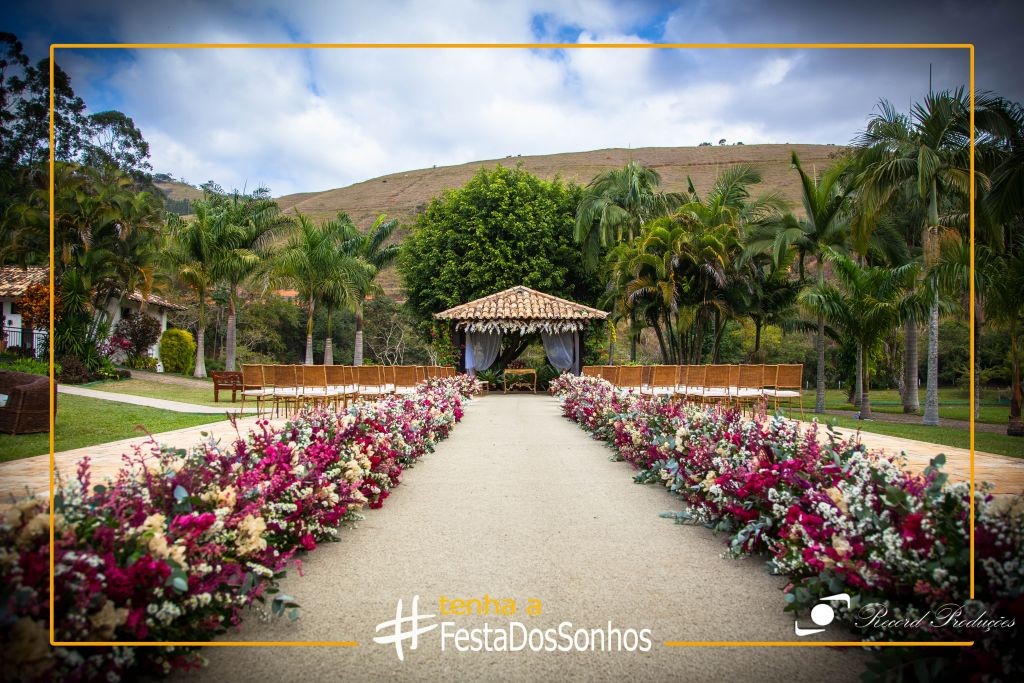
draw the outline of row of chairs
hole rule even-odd
[[[280,408],[296,410],[303,405],[345,407],[352,401],[360,399],[374,400],[386,395],[401,395],[413,393],[418,384],[431,378],[455,376],[455,368],[443,366],[375,366],[313,365],[268,365],[242,364],[242,407],[248,399],[256,402],[257,414],[261,413],[264,402],[271,402],[273,415],[279,414]]]
[[[634,390],[642,394],[665,395],[703,403],[726,403],[744,406],[773,401],[776,409],[783,400],[791,407],[794,400],[798,400],[802,419],[804,415],[802,397],[803,365],[753,365],[678,365],[634,366],[585,366],[582,371],[584,376],[601,377],[621,389]]]

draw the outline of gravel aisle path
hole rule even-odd
[[[795,640],[792,616],[783,612],[782,578],[767,575],[762,561],[722,559],[723,540],[704,528],[676,525],[657,514],[679,506],[664,490],[632,484],[629,464],[608,461],[610,451],[561,416],[555,399],[524,395],[490,395],[474,401],[452,436],[407,475],[381,511],[371,511],[357,529],[344,530],[341,542],[320,547],[303,561],[304,577],[291,570],[283,588],[304,606],[300,620],[263,624],[252,615],[232,640],[357,640],[357,648],[207,648],[210,667],[198,673],[176,676],[177,681],[449,680],[672,680],[705,681],[857,680],[865,660],[861,651],[823,648],[667,648],[664,640]],[[419,613],[438,614],[440,599],[484,597],[516,599],[516,616],[444,616],[458,627],[508,627],[510,620],[546,630],[568,620],[576,628],[651,628],[651,652],[454,652],[452,639],[442,652],[440,629],[423,634],[414,652],[405,641],[405,662],[398,661],[394,645],[374,644],[375,625],[394,618],[397,599],[403,599],[407,616],[412,596],[419,595]],[[542,600],[541,616],[525,615],[529,598]],[[836,627],[821,635],[830,641],[852,638]]]

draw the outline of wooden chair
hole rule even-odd
[[[272,395],[272,389],[267,386],[264,377],[264,366],[253,364],[242,364],[242,407],[243,413],[247,398],[255,400],[257,409],[257,416],[261,415],[262,404],[265,399]]]
[[[701,396],[702,403],[719,403],[730,400],[731,394],[730,383],[733,371],[730,365],[710,365],[705,367],[705,372]]]
[[[354,368],[355,381],[360,398],[368,398],[373,401],[387,393],[381,366],[358,366]]]
[[[421,380],[421,368],[416,366],[394,366],[393,383],[393,393],[401,395],[406,395],[414,393],[418,384]]]
[[[301,390],[296,366],[290,365],[269,366],[273,373],[274,383],[272,394],[274,415],[280,415],[280,406],[284,405],[286,415],[290,404],[297,408],[300,400]]]
[[[455,368],[450,366],[444,367],[444,372],[443,376],[447,378],[451,378],[455,377],[457,373]]]
[[[613,385],[617,384],[617,379],[619,366],[611,365],[604,366],[601,366],[600,376],[605,380],[613,384]]]
[[[642,390],[643,366],[618,366],[617,378],[615,383],[618,388],[628,390],[635,389],[638,393]]]
[[[778,365],[774,389],[764,391],[766,397],[774,399],[774,408],[778,410],[780,399],[786,399],[787,407],[791,407],[794,398],[799,399],[801,419],[804,419],[804,410],[802,400],[802,380],[803,364]]]
[[[582,376],[591,377],[601,377],[601,366],[584,366],[582,369]]]
[[[733,396],[735,401],[740,408],[747,404],[752,406],[764,400],[764,365],[740,365],[737,382],[733,390]]]
[[[352,366],[334,365],[326,366],[326,374],[328,393],[337,408],[347,409],[349,399],[358,395],[358,391],[352,378]]]
[[[334,398],[329,395],[326,369],[325,365],[302,365],[300,372],[302,383],[301,397],[303,402],[317,406],[325,406]]]
[[[693,400],[699,402],[703,401],[703,394],[705,383],[706,370],[707,366],[697,365],[685,365],[686,381],[684,393],[688,400]]]
[[[648,394],[673,397],[677,392],[677,388],[679,372],[679,366],[671,365],[658,365],[651,368],[650,378],[647,383]]]

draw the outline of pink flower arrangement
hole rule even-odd
[[[950,484],[940,470],[945,458],[938,456],[922,474],[907,473],[902,458],[888,457],[827,433],[823,439],[817,424],[805,430],[792,420],[762,414],[746,418],[735,411],[625,393],[598,378],[563,376],[552,383],[565,415],[602,440],[638,470],[635,482],[663,484],[685,501],[686,509],[666,516],[705,524],[728,535],[730,554],[767,554],[771,571],[791,578],[784,594],[787,610],[807,610],[823,596],[844,591],[853,597],[850,610],[840,614],[852,628],[860,625],[853,616],[884,606],[891,616],[884,627],[862,628],[866,639],[911,639],[976,640],[980,645],[947,665],[954,671],[988,671],[995,680],[1021,671],[1020,648],[1008,645],[1015,629],[963,631],[948,627],[920,628],[905,625],[944,604],[970,604],[973,610],[1010,618],[1024,616],[1024,576],[1019,559],[1024,551],[1024,503],[998,505],[982,486],[976,497],[976,600],[970,600],[968,580],[970,490],[966,483]],[[900,652],[902,657],[921,656],[918,652]]]
[[[83,460],[73,481],[61,482],[55,503],[54,600],[56,639],[63,641],[192,641],[209,639],[240,623],[245,608],[255,605],[273,615],[298,616],[298,606],[275,590],[293,556],[337,537],[341,523],[356,518],[361,507],[380,507],[407,467],[432,450],[462,416],[466,385],[457,379],[434,380],[411,395],[358,404],[339,414],[323,411],[304,412],[277,432],[264,420],[246,437],[226,445],[208,441],[190,450],[153,447],[148,453],[138,447],[112,481],[93,485],[87,460]],[[49,648],[49,514],[46,501],[30,497],[7,509],[0,522],[0,643],[5,653],[3,679],[84,681],[119,679],[136,665],[156,673],[201,666],[199,653],[179,648]]]

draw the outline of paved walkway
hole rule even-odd
[[[229,640],[358,641],[357,648],[208,648],[209,669],[176,677],[176,681],[301,681],[355,678],[362,680],[557,680],[818,681],[824,675],[833,682],[857,680],[866,660],[859,650],[759,648],[668,648],[664,640],[795,641],[793,616],[783,611],[783,578],[768,575],[761,560],[722,559],[723,538],[702,527],[677,525],[658,514],[681,505],[660,487],[633,485],[628,463],[609,461],[610,450],[561,416],[557,400],[546,397],[492,394],[473,402],[453,435],[407,474],[382,510],[367,512],[367,519],[303,559],[303,577],[292,569],[282,588],[305,607],[299,621],[264,624],[252,616]],[[442,653],[440,628],[421,635],[417,651],[404,642],[405,662],[397,660],[395,646],[373,643],[376,624],[395,618],[396,602],[403,598],[405,617],[416,594],[420,613],[439,614],[440,599],[509,598],[516,600],[516,616],[443,616],[459,628],[508,627],[510,620],[544,630],[571,621],[570,635],[578,629],[651,628],[651,652],[454,652],[451,639]],[[530,597],[542,601],[539,617],[524,614]],[[851,638],[835,627],[824,634],[831,640]]]
[[[173,412],[218,415],[222,416],[226,413],[237,414],[243,413],[255,415],[256,407],[247,407],[243,410],[240,406],[225,402],[222,407],[207,406],[163,399],[95,390],[74,386],[59,384],[57,393],[61,393],[97,399],[118,402],[167,410]]]
[[[915,471],[922,471],[936,455],[945,454],[946,463],[942,470],[948,474],[951,481],[970,481],[970,450],[870,432],[861,432],[857,436],[857,430],[837,427],[835,431],[844,438],[857,438],[869,448],[885,451],[890,454],[906,453],[908,467]],[[1024,494],[1024,459],[982,452],[975,450],[975,483],[991,482],[995,494]],[[820,436],[827,439],[825,429],[820,429]]]
[[[90,457],[94,483],[98,483],[108,476],[113,476],[123,464],[122,455],[131,452],[133,445],[148,441],[149,437],[137,437],[55,453],[55,469],[66,477],[74,476],[78,462],[86,456]],[[43,455],[0,463],[0,507],[6,506],[10,500],[10,496],[23,497],[27,491],[36,495],[48,495],[49,485],[49,455]],[[255,425],[257,418],[253,416],[236,420],[237,428],[228,420],[211,418],[211,424],[191,427],[160,433],[154,436],[158,443],[184,447],[194,446],[210,437],[228,440],[236,439],[238,431],[245,434]]]

